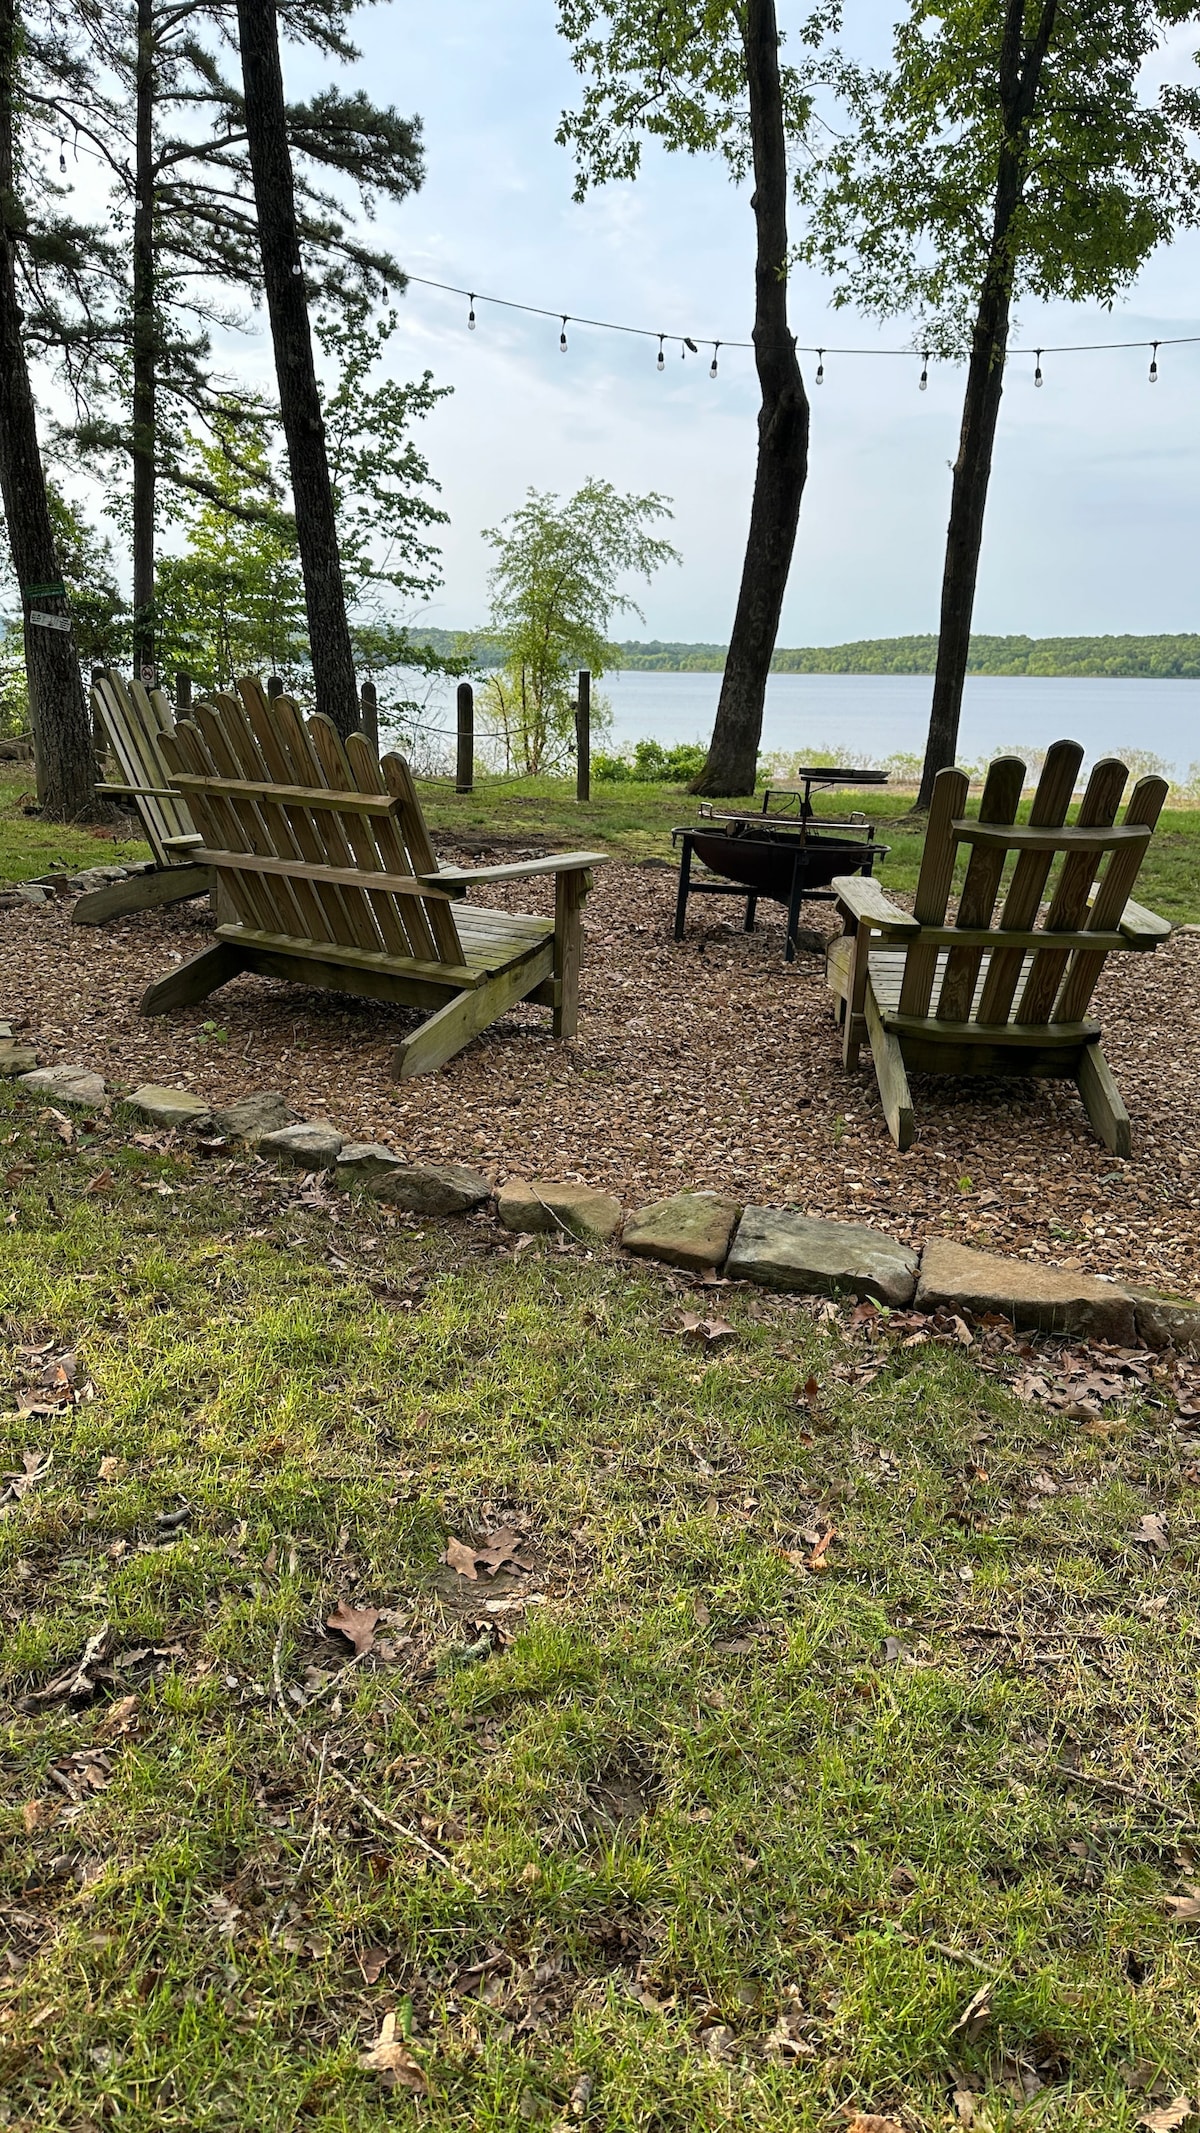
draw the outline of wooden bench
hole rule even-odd
[[[1152,951],[1171,935],[1170,924],[1129,899],[1168,788],[1162,777],[1145,777],[1134,786],[1121,824],[1115,822],[1128,774],[1121,762],[1104,758],[1091,772],[1075,825],[1064,826],[1084,754],[1078,743],[1060,740],[1048,751],[1026,826],[1015,822],[1026,766],[1014,756],[990,765],[976,822],[965,818],[968,778],[956,769],[942,770],[936,784],[912,916],[892,904],[876,882],[854,876],[834,879],[846,930],[828,951],[827,976],[843,1038],[843,1064],[855,1067],[863,1039],[869,1043],[888,1128],[900,1149],[911,1145],[915,1128],[908,1074],[1063,1076],[1075,1079],[1090,1120],[1110,1150],[1125,1157],[1131,1148],[1130,1120],[1100,1045],[1101,1029],[1087,1014],[1105,959],[1111,951]],[[960,846],[969,853],[955,920],[946,920]],[[1007,870],[1008,879],[998,920],[992,913]]]
[[[100,924],[110,918],[205,894],[213,888],[214,869],[195,860],[201,840],[186,804],[173,786],[162,742],[174,732],[171,703],[163,690],[150,690],[110,669],[91,689],[94,712],[121,777],[97,783],[97,798],[125,802],[132,798],[156,864],[149,870],[82,895],[73,906],[72,920],[80,924]]]
[[[583,903],[602,853],[578,852],[493,867],[439,869],[407,764],[396,754],[379,761],[362,734],[342,742],[332,722],[319,714],[305,721],[290,698],[268,701],[256,682],[241,681],[238,694],[201,704],[162,741],[174,785],[183,794],[203,838],[195,859],[216,871],[218,920],[215,943],[148,988],[140,1012],[151,1015],[197,1001],[241,971],[250,970],[308,985],[434,1011],[393,1053],[393,1070],[400,1079],[435,1070],[520,1000],[550,1007],[555,1038],[571,1037],[577,1029]],[[470,885],[553,875],[556,889],[553,919],[464,904]]]

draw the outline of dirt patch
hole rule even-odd
[[[404,1011],[242,976],[198,1007],[148,1022],[136,1014],[142,988],[207,941],[204,903],[140,915],[101,930],[73,928],[64,904],[7,912],[0,918],[1,1012],[43,1058],[97,1067],[115,1084],[178,1083],[221,1103],[254,1089],[280,1088],[299,1116],[331,1119],[347,1136],[386,1143],[409,1160],[469,1162],[494,1175],[584,1180],[636,1205],[691,1184],[816,1216],[870,1222],[915,1245],[931,1234],[1200,1295],[1200,936],[1179,934],[1157,955],[1110,957],[1094,1002],[1109,1059],[1133,1118],[1134,1157],[1121,1164],[1094,1137],[1073,1084],[914,1081],[918,1141],[902,1156],[886,1135],[871,1067],[844,1074],[818,954],[782,961],[782,914],[764,906],[758,932],[744,935],[736,903],[711,916],[693,905],[685,942],[673,942],[674,876],[631,864],[601,868],[588,907],[580,1037],[555,1046],[544,1012],[522,1008],[503,1019],[437,1075],[400,1085],[388,1077],[390,1048],[419,1018]],[[536,881],[480,893],[480,901],[549,910],[553,884]]]

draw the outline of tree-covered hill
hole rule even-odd
[[[1200,632],[1173,635],[1077,637],[972,636],[968,671],[979,675],[1014,676],[1200,679]],[[846,674],[926,674],[934,671],[937,641],[933,634],[851,642],[833,646],[776,649],[772,670],[781,673]],[[627,641],[613,647],[612,669],[675,672],[721,672],[726,655],[723,644],[650,641]],[[412,638],[445,653],[470,648],[481,667],[500,663],[502,648],[483,631],[458,633],[439,629],[413,630]]]

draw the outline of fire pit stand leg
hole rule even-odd
[[[692,838],[685,834],[682,840],[674,930],[674,938],[677,943],[684,939],[692,857]]]
[[[798,922],[804,884],[804,848],[800,847],[793,862],[792,880],[788,908],[785,954],[785,961],[790,962],[796,959]]]
[[[744,924],[744,932],[751,933],[755,930],[756,916],[756,910],[758,898],[756,892],[747,896],[746,909]]]

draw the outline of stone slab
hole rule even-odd
[[[725,1269],[729,1279],[746,1279],[774,1288],[800,1293],[862,1296],[901,1309],[911,1304],[917,1285],[918,1257],[914,1251],[874,1229],[805,1217],[797,1213],[750,1207],[743,1214]]]
[[[37,1054],[33,1048],[10,1039],[0,1039],[0,1078],[11,1078],[24,1075],[37,1070]]]
[[[980,1252],[946,1239],[935,1239],[925,1244],[914,1306],[920,1311],[969,1309],[973,1314],[1000,1313],[1019,1327],[1112,1342],[1125,1346],[1136,1345],[1137,1333],[1133,1298],[1121,1287],[1081,1272],[1073,1272]]]
[[[261,1135],[256,1144],[257,1153],[311,1171],[322,1171],[333,1167],[343,1144],[343,1137],[326,1122],[303,1122]]]
[[[347,1142],[340,1149],[337,1160],[338,1182],[343,1185],[365,1184],[377,1178],[386,1176],[405,1167],[404,1160],[382,1144]]]
[[[666,1199],[651,1203],[628,1216],[622,1236],[622,1248],[634,1254],[696,1271],[717,1266],[724,1261],[742,1204],[716,1194],[680,1192]]]
[[[623,1207],[613,1195],[582,1184],[508,1179],[498,1195],[497,1210],[501,1223],[510,1230],[525,1233],[560,1233],[564,1230],[581,1240],[608,1243],[621,1225]]]
[[[1131,1288],[1129,1292],[1133,1300],[1138,1341],[1142,1347],[1156,1349],[1172,1348],[1185,1353],[1200,1354],[1200,1302],[1140,1288]]]
[[[211,1106],[207,1100],[185,1089],[151,1084],[146,1084],[138,1087],[126,1100],[129,1106],[150,1123],[170,1128],[196,1126],[211,1123]]]
[[[106,1082],[99,1074],[77,1065],[60,1064],[21,1074],[19,1084],[34,1094],[41,1094],[53,1101],[64,1102],[85,1108],[95,1107],[105,1102]]]
[[[376,1197],[411,1212],[432,1215],[450,1215],[470,1212],[491,1198],[493,1189],[489,1180],[470,1168],[454,1164],[440,1165],[402,1165],[370,1181],[368,1189]]]
[[[235,1101],[232,1105],[214,1111],[214,1123],[220,1133],[228,1137],[243,1140],[254,1146],[266,1134],[280,1130],[288,1123],[288,1110],[283,1096],[276,1092],[259,1092]]]

